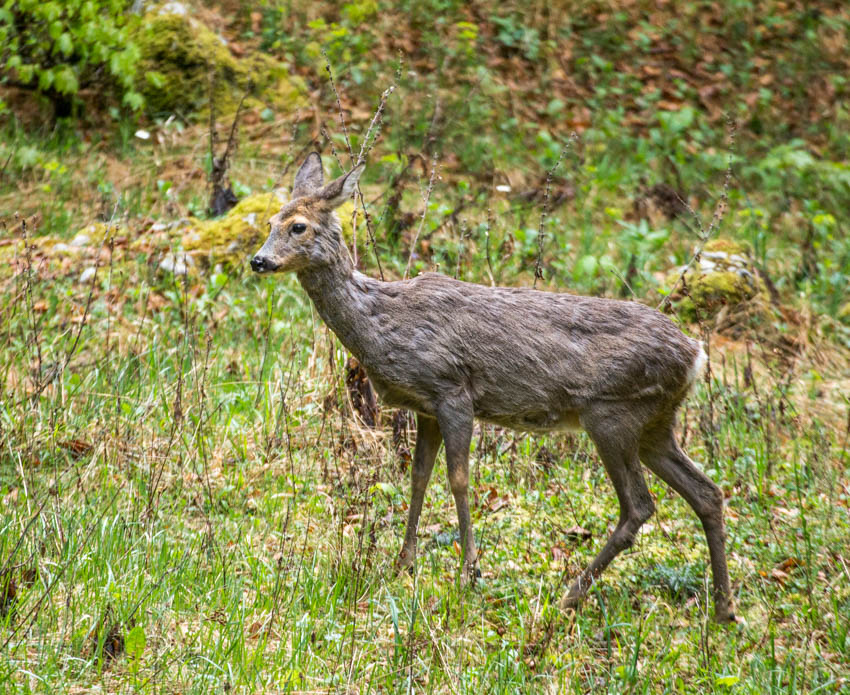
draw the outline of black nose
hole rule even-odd
[[[254,272],[260,273],[265,271],[268,267],[267,259],[265,257],[257,255],[252,258],[250,262],[251,267]]]

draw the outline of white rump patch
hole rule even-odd
[[[699,351],[694,362],[694,363],[688,372],[688,383],[692,385],[702,373],[705,368],[707,360],[707,356],[702,341],[699,341]]]

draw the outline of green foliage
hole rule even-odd
[[[143,106],[143,99],[134,87],[139,51],[137,46],[129,40],[126,13],[128,2],[124,0],[68,0],[43,2],[39,0],[7,0],[0,8],[0,80],[14,85],[36,90],[50,98],[57,106],[58,115],[65,115],[69,104],[83,87],[109,85],[124,104],[135,110]]]
[[[216,108],[219,113],[234,112],[245,94],[251,95],[247,107],[270,105],[282,111],[293,109],[301,103],[303,90],[298,80],[289,76],[285,66],[267,54],[257,52],[241,59],[235,58],[219,36],[206,26],[184,15],[154,11],[145,15],[131,33],[141,54],[138,90],[144,95],[148,111],[154,116],[171,115],[175,111],[188,116],[208,107],[212,79]]]
[[[682,601],[698,594],[703,587],[704,568],[698,568],[692,565],[669,566],[669,565],[656,564],[655,566],[648,569],[645,580],[646,584],[650,586],[654,585],[662,587],[675,599]]]

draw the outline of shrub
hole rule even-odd
[[[0,7],[0,83],[39,92],[53,102],[55,117],[69,116],[75,97],[81,90],[93,85],[109,85],[128,107],[139,109],[144,100],[134,89],[139,50],[129,38],[127,27],[127,0],[5,0]]]

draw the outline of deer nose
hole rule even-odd
[[[269,267],[268,261],[264,256],[256,255],[251,259],[250,264],[253,271],[259,273],[265,272]]]

